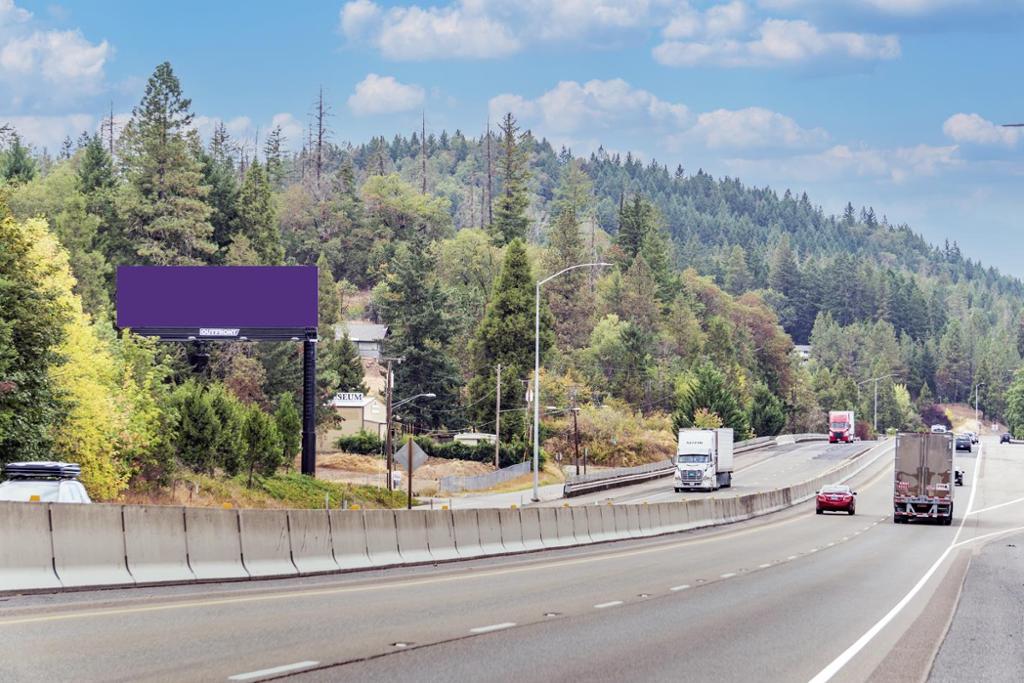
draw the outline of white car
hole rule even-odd
[[[23,502],[90,503],[92,502],[85,488],[77,479],[81,471],[77,464],[57,462],[21,462],[5,464],[3,471],[7,480],[0,483],[0,501]]]
[[[947,428],[943,425],[937,424],[931,426],[931,433],[947,433]]]

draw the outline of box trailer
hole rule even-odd
[[[895,445],[894,489],[894,523],[903,523],[911,519],[934,519],[945,525],[951,525],[953,516],[954,472],[953,436],[949,433],[902,433],[897,435]]]

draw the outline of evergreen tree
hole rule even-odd
[[[277,265],[283,262],[284,252],[281,242],[270,184],[263,166],[255,160],[248,168],[237,200],[237,228],[236,235],[245,235],[259,258],[259,263],[265,265]]]
[[[410,403],[403,410],[403,415],[410,417],[415,428],[440,426],[446,414],[450,415],[458,407],[461,378],[457,367],[449,354],[449,348],[454,332],[447,296],[433,273],[433,263],[424,250],[411,248],[403,243],[397,247],[380,305],[382,316],[392,330],[385,346],[389,355],[404,358],[395,368],[395,396],[397,400],[425,393],[435,394],[437,398]]]
[[[780,434],[785,425],[786,418],[782,401],[771,392],[766,385],[759,383],[755,389],[752,402],[749,419],[750,426],[756,436],[774,436]]]
[[[527,164],[527,155],[523,138],[515,118],[511,113],[507,113],[499,126],[501,137],[500,145],[502,153],[499,159],[499,177],[501,181],[501,190],[495,210],[495,222],[490,228],[493,238],[498,245],[505,245],[518,238],[525,239],[527,235],[529,222],[526,212],[529,205],[529,197],[527,190],[529,171]]]
[[[640,194],[635,194],[631,201],[624,204],[620,212],[618,233],[615,238],[615,242],[625,254],[629,262],[639,253],[648,234],[655,229],[655,210],[652,204],[644,199]]]
[[[563,173],[563,180],[558,193],[563,197],[558,201],[561,208],[549,236],[549,248],[546,253],[545,266],[552,273],[586,262],[586,256],[580,232],[578,207],[586,206],[586,176],[575,165],[569,165]],[[592,325],[590,303],[582,293],[588,276],[584,269],[576,269],[565,273],[546,285],[545,290],[547,301],[553,316],[559,346],[566,348],[578,348],[585,345]]]
[[[194,381],[190,381],[180,386],[175,395],[175,405],[178,417],[176,450],[181,463],[196,473],[212,473],[216,464],[217,447],[220,440],[221,423],[205,386]]]
[[[102,190],[109,190],[114,187],[115,181],[113,162],[98,134],[94,134],[88,138],[88,142],[84,145],[78,168],[78,188],[84,194],[89,195]]]
[[[247,487],[252,488],[254,474],[258,473],[264,476],[272,476],[281,465],[283,452],[280,435],[273,419],[257,406],[250,406],[245,412],[242,435],[244,445],[243,456],[243,465],[248,472]]]
[[[284,161],[284,145],[286,141],[281,125],[277,125],[271,130],[264,144],[264,156],[267,174],[270,184],[274,190],[281,190],[284,186],[286,173]]]
[[[510,411],[502,416],[502,434],[525,434],[525,425],[521,411],[524,405],[524,393],[519,381],[531,377],[534,360],[535,310],[535,282],[527,256],[525,243],[517,238],[508,245],[500,274],[493,290],[494,294],[476,331],[471,346],[473,375],[468,388],[471,417],[476,420],[478,428],[489,423],[493,428],[494,414],[494,395],[496,384],[496,366],[500,363],[502,367],[502,409]],[[542,356],[554,342],[550,312],[543,305],[542,310],[540,345]]]
[[[142,102],[133,109],[132,118],[123,131],[121,157],[128,183],[128,191],[122,195],[118,210],[126,224],[127,235],[139,262],[161,265],[176,264],[199,264],[208,262],[217,247],[212,243],[213,227],[210,223],[211,209],[205,201],[209,188],[204,184],[198,135],[192,127],[191,101],[183,97],[180,84],[168,62],[157,67],[147,84]]]
[[[318,275],[318,312],[319,324],[328,329],[333,330],[335,325],[342,320],[342,302],[338,285],[334,279],[325,255],[322,251],[317,261]]]
[[[739,295],[751,287],[751,277],[747,262],[746,251],[738,244],[733,246],[729,254],[725,269],[724,286],[727,291],[734,295]]]
[[[213,466],[221,467],[228,475],[233,476],[239,472],[241,465],[241,455],[244,449],[243,430],[245,411],[244,405],[220,383],[212,383],[206,386],[206,394],[214,416],[217,432],[212,448],[210,462],[211,472]]]
[[[698,366],[694,371],[692,380],[681,387],[677,394],[673,419],[673,425],[675,430],[693,425],[696,412],[702,408],[719,416],[722,420],[724,426],[734,428],[736,440],[744,439],[749,428],[747,417],[735,395],[730,391],[724,375],[711,363],[705,363]]]
[[[286,465],[294,461],[301,447],[301,433],[302,427],[301,418],[294,395],[285,393],[278,396],[274,417],[278,433],[281,439],[282,455],[282,460]]]
[[[225,124],[221,122],[216,125],[207,150],[201,156],[203,183],[210,189],[205,199],[211,208],[210,222],[213,227],[213,240],[221,251],[226,251],[230,245],[238,222],[239,187],[235,165],[236,146],[231,140]]]
[[[0,177],[13,184],[30,182],[35,176],[37,172],[37,164],[32,158],[30,149],[22,144],[19,134],[12,134],[9,148],[0,157]]]
[[[783,235],[772,252],[769,267],[769,287],[788,297],[796,294],[799,283],[799,271],[788,233]]]

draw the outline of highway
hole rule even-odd
[[[564,501],[573,506],[609,502],[618,503],[657,503],[707,497],[731,497],[775,489],[796,483],[821,474],[839,465],[844,461],[876,445],[872,440],[850,444],[830,444],[824,440],[803,443],[775,445],[735,455],[735,470],[731,487],[714,492],[692,491],[675,493],[671,476],[652,480],[631,486],[610,489],[572,497],[564,500],[546,501],[543,505],[561,505]]]
[[[805,681],[919,680],[928,675],[936,651],[955,664],[969,643],[978,618],[956,603],[974,551],[1024,532],[1024,447],[986,439],[982,455],[958,456],[957,466],[967,471],[967,485],[958,489],[954,525],[948,526],[891,523],[891,459],[885,456],[856,479],[858,515],[814,515],[812,503],[739,524],[663,537],[441,565],[290,580],[11,597],[0,603],[0,681],[96,680],[169,681],[258,680],[291,673],[299,681],[471,680],[510,681],[628,680]],[[949,668],[935,671],[936,680],[958,680]],[[949,642],[942,644],[947,625],[954,613]],[[990,609],[1014,609],[1012,601]]]

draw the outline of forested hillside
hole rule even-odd
[[[431,392],[438,397],[403,410],[405,421],[420,434],[494,429],[496,368],[502,366],[502,438],[525,454],[527,426],[523,383],[533,374],[534,284],[569,265],[602,261],[612,265],[570,271],[544,285],[542,407],[553,406],[543,436],[563,428],[555,417],[574,405],[586,407],[588,424],[649,420],[658,425],[731,425],[741,437],[823,429],[825,411],[854,406],[861,416],[871,413],[872,378],[879,378],[879,428],[918,429],[920,411],[938,401],[966,401],[980,382],[981,409],[1024,430],[1024,378],[1014,379],[1024,348],[1019,323],[1024,294],[1021,282],[963,257],[956,243],[935,248],[905,225],[894,225],[870,207],[828,216],[807,197],[715,178],[705,172],[597,152],[582,159],[523,130],[509,114],[491,132],[421,131],[353,143],[327,135],[323,120],[312,120],[305,141],[285,141],[280,128],[269,132],[255,153],[220,126],[204,141],[193,126],[192,104],[169,64],[157,66],[127,126],[68,140],[56,156],[27,146],[8,129],[0,162],[0,460],[57,457],[81,461],[91,493],[113,499],[129,486],[162,486],[181,468],[207,473],[271,474],[298,451],[299,348],[293,344],[164,346],[113,329],[113,272],[119,264],[319,264],[321,271],[319,397],[361,388],[362,371],[348,338],[332,339],[334,322],[365,317],[391,326],[388,353],[406,358],[396,369],[396,397]],[[607,439],[592,444],[599,460],[615,463],[644,457],[598,424]],[[794,342],[813,346],[809,363],[792,354]],[[323,408],[318,421],[327,427],[333,415]]]

